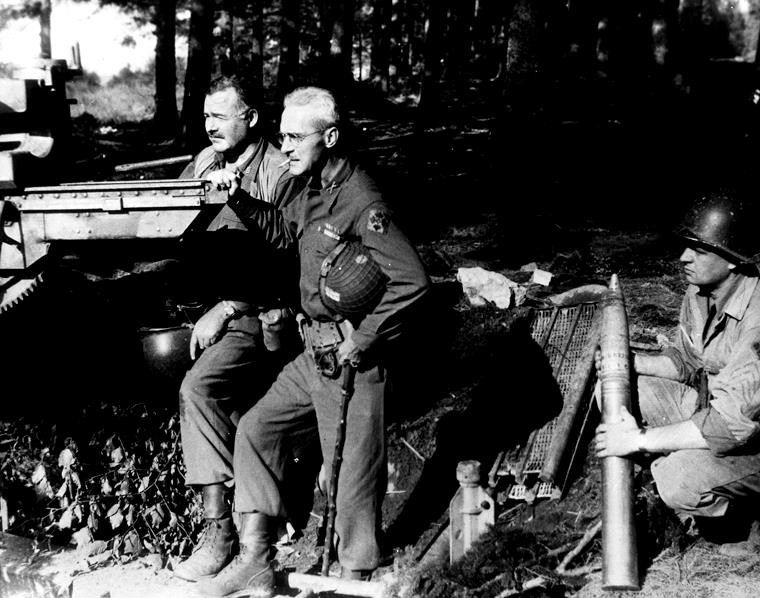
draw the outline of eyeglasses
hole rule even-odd
[[[287,139],[292,145],[296,146],[300,145],[308,137],[318,134],[322,133],[328,129],[322,129],[309,133],[287,133],[281,132],[277,134],[277,138],[281,146]]]

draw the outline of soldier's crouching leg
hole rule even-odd
[[[716,458],[706,449],[679,450],[652,462],[652,474],[657,486],[658,493],[666,505],[680,514],[689,516],[720,517],[724,515],[729,503],[728,498],[715,492],[716,484]]]

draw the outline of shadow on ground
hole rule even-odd
[[[562,407],[562,397],[545,354],[531,336],[528,317],[521,317],[510,322],[509,328],[499,327],[487,336],[482,346],[470,355],[451,355],[453,362],[466,369],[468,360],[479,365],[466,371],[476,381],[465,409],[448,412],[437,422],[435,436],[435,451],[425,464],[421,475],[403,508],[387,529],[386,540],[388,548],[400,548],[416,543],[424,531],[444,513],[457,487],[455,475],[457,463],[463,460],[481,461],[486,472],[500,451],[507,450],[525,441],[530,433],[557,415]]]

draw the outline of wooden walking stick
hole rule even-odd
[[[347,361],[343,365],[341,392],[340,415],[337,429],[335,445],[332,463],[330,484],[328,488],[326,524],[321,574],[327,577],[329,569],[332,550],[336,510],[336,498],[339,472],[343,457],[343,447],[345,439],[348,405],[354,390],[354,383],[356,371],[356,366]]]

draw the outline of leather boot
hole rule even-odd
[[[731,542],[727,542],[720,545],[718,550],[720,554],[730,557],[740,558],[757,557],[760,552],[760,522],[754,521],[751,526],[746,540]]]
[[[227,489],[223,483],[204,486],[202,490],[205,524],[192,555],[174,568],[174,576],[189,581],[198,581],[215,575],[225,567],[232,559],[237,544],[234,526],[227,501]]]
[[[272,531],[273,523],[270,517],[260,513],[242,513],[239,532],[240,550],[237,556],[222,570],[215,577],[201,581],[197,587],[198,592],[204,596],[217,598],[237,596],[250,596],[250,598],[271,598],[274,593],[274,571],[272,567]]]

